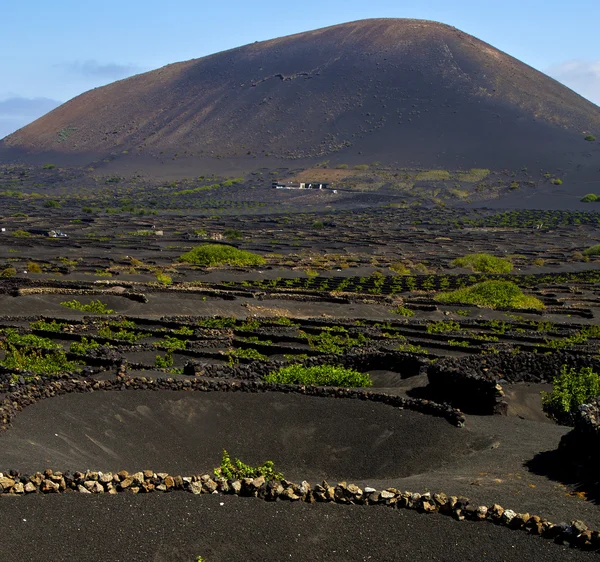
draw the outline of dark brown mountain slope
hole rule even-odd
[[[50,152],[57,163],[98,159],[113,154],[124,160],[157,158],[180,166],[183,160],[209,162],[213,158],[252,168],[277,158],[357,164],[379,161],[405,166],[464,168],[479,166],[493,169],[529,167],[597,170],[599,145],[582,140],[587,131],[600,133],[600,108],[543,74],[483,42],[452,27],[428,21],[396,19],[379,19],[359,21],[253,44],[195,60],[174,64],[84,93],[0,142],[0,159],[8,160],[19,154],[47,159]]]

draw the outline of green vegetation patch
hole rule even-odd
[[[75,371],[79,369],[80,363],[69,361],[63,351],[54,351],[50,353],[45,353],[41,350],[37,349],[18,349],[14,346],[8,343],[5,359],[0,364],[9,369],[16,369],[31,372],[35,374],[46,374],[55,375],[63,373]]]
[[[212,267],[224,265],[237,266],[248,266],[263,265],[266,260],[261,256],[248,251],[240,250],[231,246],[216,244],[206,244],[194,248],[180,256],[179,260],[183,262],[206,267]]]
[[[457,179],[462,182],[470,183],[474,183],[483,181],[490,173],[490,169],[482,169],[474,168],[466,172],[459,172],[457,175]]]
[[[76,310],[100,314],[112,314],[116,312],[112,309],[108,308],[107,305],[100,300],[92,300],[86,304],[75,299],[70,301],[64,301],[60,303],[62,306]]]
[[[595,256],[600,255],[600,244],[589,247],[583,253],[584,255],[589,256]]]
[[[542,392],[542,402],[544,411],[551,417],[560,422],[567,422],[572,421],[572,414],[576,413],[579,406],[588,402],[600,394],[600,375],[594,372],[590,366],[579,369],[563,365],[560,374],[554,378],[552,392]]]
[[[49,349],[61,349],[60,345],[49,338],[40,337],[33,334],[19,334],[15,329],[7,329],[5,332],[5,341],[9,344],[15,344],[21,346]]]
[[[535,309],[543,309],[544,305],[540,300],[532,296],[525,295],[515,283],[508,281],[499,281],[492,280],[479,283],[469,287],[449,292],[440,293],[434,297],[436,301],[446,304],[470,304],[490,308]]]
[[[300,365],[291,365],[282,368],[275,372],[270,373],[263,378],[264,382],[283,384],[296,384],[322,386],[332,386],[352,388],[355,387],[369,387],[373,384],[369,374],[356,371],[352,369],[348,369],[340,366],[326,365],[307,367]]]
[[[264,464],[253,467],[244,463],[239,458],[231,458],[227,451],[223,450],[222,458],[220,466],[214,469],[214,473],[217,478],[222,478],[234,480],[240,480],[244,478],[253,478],[264,477],[267,481],[284,479],[284,475],[280,472],[275,471],[273,461],[267,460]]]
[[[451,175],[449,171],[445,170],[430,170],[417,173],[415,177],[416,180],[427,181],[445,181],[450,179]]]
[[[477,253],[473,254],[469,254],[461,258],[457,258],[451,262],[451,266],[468,268],[476,272],[498,274],[511,273],[513,266],[509,259],[501,258],[485,253]]]

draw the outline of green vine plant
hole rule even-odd
[[[236,479],[264,477],[266,481],[271,481],[275,480],[279,481],[284,479],[283,473],[275,471],[273,461],[267,460],[261,465],[253,467],[244,463],[239,458],[232,458],[226,450],[223,450],[221,462],[220,466],[214,469],[214,473],[217,478]]]

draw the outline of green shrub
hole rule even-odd
[[[54,320],[48,322],[44,320],[41,320],[30,323],[30,327],[33,329],[43,330],[56,332],[60,332],[66,324],[64,323],[60,323]]]
[[[213,267],[222,265],[241,266],[263,265],[266,261],[262,256],[246,251],[240,250],[231,246],[215,244],[206,244],[197,247],[188,252],[184,253],[178,260],[195,265],[207,267]]]
[[[473,254],[469,254],[461,258],[457,258],[451,262],[451,266],[468,268],[476,272],[500,274],[509,273],[512,271],[513,267],[512,263],[507,258],[501,258],[484,253],[477,253]]]
[[[435,300],[442,303],[449,304],[470,304],[490,308],[535,309],[543,309],[544,305],[540,300],[532,296],[525,295],[517,285],[509,281],[497,281],[492,280],[479,283],[469,287],[449,292],[440,293],[435,296]]]
[[[183,340],[178,338],[166,335],[164,339],[154,342],[153,346],[165,349],[171,352],[177,350],[181,350],[185,349],[187,344],[187,340]]]
[[[459,323],[451,320],[445,321],[441,321],[434,322],[431,324],[427,324],[426,329],[427,333],[432,334],[458,332],[462,331]]]
[[[582,253],[586,256],[595,256],[600,255],[600,244],[589,247]]]
[[[7,278],[15,276],[17,272],[15,268],[11,266],[10,266],[0,270],[0,278]]]
[[[90,303],[86,304],[74,299],[70,301],[64,301],[60,303],[62,306],[80,311],[101,314],[112,314],[116,311],[108,308],[101,300],[91,300]]]
[[[328,365],[324,365],[309,367],[305,367],[301,365],[291,365],[282,368],[275,372],[270,373],[263,378],[264,382],[283,384],[294,384],[324,386],[353,387],[368,387],[372,386],[372,381],[369,373],[363,373],[350,369],[339,366]]]
[[[367,342],[367,338],[363,334],[359,333],[352,337],[344,328],[337,330],[323,328],[319,334],[307,336],[309,345],[311,348],[324,353],[342,354],[351,349],[358,346],[363,345]]]
[[[117,331],[113,331],[108,325],[99,329],[98,332],[99,336],[111,339],[123,340],[132,343],[136,343],[140,340],[146,337],[146,334],[140,333],[135,332],[124,329],[120,329]]]
[[[402,306],[399,306],[393,309],[392,308],[392,313],[405,317],[411,317],[415,315],[415,312],[412,310]]]
[[[233,349],[228,352],[229,363],[232,365],[238,364],[240,358],[255,360],[260,361],[267,361],[269,357],[252,348],[240,348],[238,349]]]
[[[588,402],[600,394],[600,375],[594,372],[591,367],[585,367],[578,370],[563,364],[560,374],[554,378],[552,392],[542,392],[542,402],[544,411],[552,418],[563,423],[572,423],[579,406]]]
[[[14,329],[5,329],[5,341],[10,344],[15,344],[23,346],[50,349],[60,349],[61,345],[48,338],[41,337],[33,334],[20,334]]]
[[[587,194],[579,201],[584,202],[594,202],[598,201],[599,198],[598,195],[597,195],[593,193],[588,193],[590,194]]]
[[[166,273],[160,271],[156,271],[155,276],[157,280],[157,282],[164,286],[168,286],[172,285],[172,277]]]
[[[44,354],[40,349],[27,349],[25,348],[20,350],[9,344],[7,347],[5,358],[0,364],[9,369],[17,369],[31,372],[35,374],[50,374],[52,375],[75,371],[79,369],[79,363],[68,361],[66,354],[62,351],[56,351]]]
[[[17,229],[19,230],[16,230],[12,233],[13,237],[19,237],[23,238],[25,237],[29,237],[32,235],[27,231],[21,230]]]
[[[365,164],[359,164],[361,165],[357,165],[353,166],[353,169],[362,171],[367,170],[369,169],[369,165]]]
[[[47,208],[60,208],[61,206],[60,202],[50,199],[52,200],[48,200],[44,203],[44,207]]]
[[[223,233],[224,238],[228,239],[229,240],[240,240],[244,237],[241,231],[236,229],[226,229]]]
[[[596,137],[593,135],[588,135],[584,137],[584,141],[585,140],[589,142],[592,142],[596,141]]]
[[[220,466],[214,469],[214,473],[217,478],[222,478],[236,480],[240,480],[244,478],[251,478],[264,477],[266,481],[279,480],[284,480],[283,474],[275,471],[273,461],[268,460],[262,465],[254,467],[247,465],[237,458],[232,459],[226,450],[223,450],[221,463]]]
[[[77,354],[82,355],[86,355],[89,350],[94,349],[100,347],[100,344],[94,340],[89,340],[82,336],[81,342],[73,341],[70,345],[69,352]]]
[[[31,273],[42,273],[42,269],[40,265],[38,263],[30,261],[27,265],[27,270]]]
[[[562,185],[563,183],[563,181],[559,178],[555,178],[551,180],[551,183],[555,185]]]
[[[172,351],[168,351],[164,357],[157,355],[155,359],[155,366],[158,368],[171,368],[173,365],[173,360]]]

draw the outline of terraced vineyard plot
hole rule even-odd
[[[120,441],[118,429],[129,419],[131,435],[149,434],[157,422],[171,435],[170,447],[162,448],[144,440],[148,464],[169,465],[169,470],[210,470],[210,465],[197,466],[204,453],[190,444],[187,427],[211,401],[245,399],[276,405],[289,398],[307,405],[312,399],[332,413],[331,401],[354,401],[337,421],[357,438],[351,453],[344,452],[348,442],[330,443],[309,422],[288,427],[256,460],[272,457],[294,478],[364,478],[360,485],[411,489],[411,480],[426,488],[429,481],[451,493],[465,494],[485,503],[501,501],[528,512],[563,513],[596,521],[595,509],[559,492],[552,477],[523,469],[523,461],[556,447],[568,429],[556,426],[542,411],[540,390],[548,390],[562,367],[600,369],[598,318],[600,267],[585,251],[596,243],[592,218],[576,227],[567,216],[557,217],[551,231],[510,226],[491,237],[488,228],[455,221],[492,219],[488,212],[451,212],[435,215],[413,211],[380,210],[356,219],[346,214],[209,219],[195,225],[172,216],[161,236],[141,221],[133,225],[119,217],[79,224],[65,241],[40,237],[6,237],[0,251],[16,274],[0,281],[0,303],[5,313],[0,322],[0,421],[15,450],[14,469],[31,452],[26,469],[36,470],[42,456],[59,468],[93,465],[104,470],[135,469],[140,457],[129,436]],[[529,297],[539,299],[543,307],[521,309],[440,303],[439,294],[487,282],[508,282]],[[208,242],[236,246],[265,258],[264,264],[209,267],[180,263],[178,257]],[[326,386],[312,386],[308,378],[286,385],[272,377],[288,368],[297,371],[346,369],[358,373],[366,388],[346,389],[328,377]],[[28,447],[28,423],[39,423],[38,415],[60,403],[68,418],[76,407],[87,416],[80,427],[59,427],[53,413],[46,420],[45,454],[37,458]],[[463,441],[449,452],[439,442],[396,425],[392,416],[375,428],[369,416],[357,416],[361,408],[386,408],[405,421],[414,414],[416,426],[435,423],[435,438],[446,439],[457,430]],[[510,274],[479,273],[452,266],[453,260],[478,251],[509,258],[514,267]],[[235,456],[246,454],[234,447],[242,441],[255,450],[252,440],[219,432],[219,416],[204,420],[212,429],[214,453],[227,445]],[[324,461],[318,466],[276,456],[285,442],[294,443],[295,455],[316,440],[325,448],[308,452]],[[414,471],[390,473],[393,462],[372,463],[383,449],[414,462]],[[247,428],[254,436],[264,431],[264,419],[248,419]],[[414,451],[416,442],[425,456],[439,460],[424,469]],[[79,457],[52,442],[78,443]],[[522,441],[532,431],[547,436],[537,441]],[[320,405],[311,415],[302,405],[303,414],[324,419]],[[151,421],[151,411],[163,411],[161,422]],[[363,427],[347,429],[350,415]],[[235,232],[235,239],[214,240],[227,232]],[[285,430],[287,421],[279,417],[273,424]],[[583,483],[585,493],[594,494],[592,484]],[[160,404],[149,405],[159,393]]]

